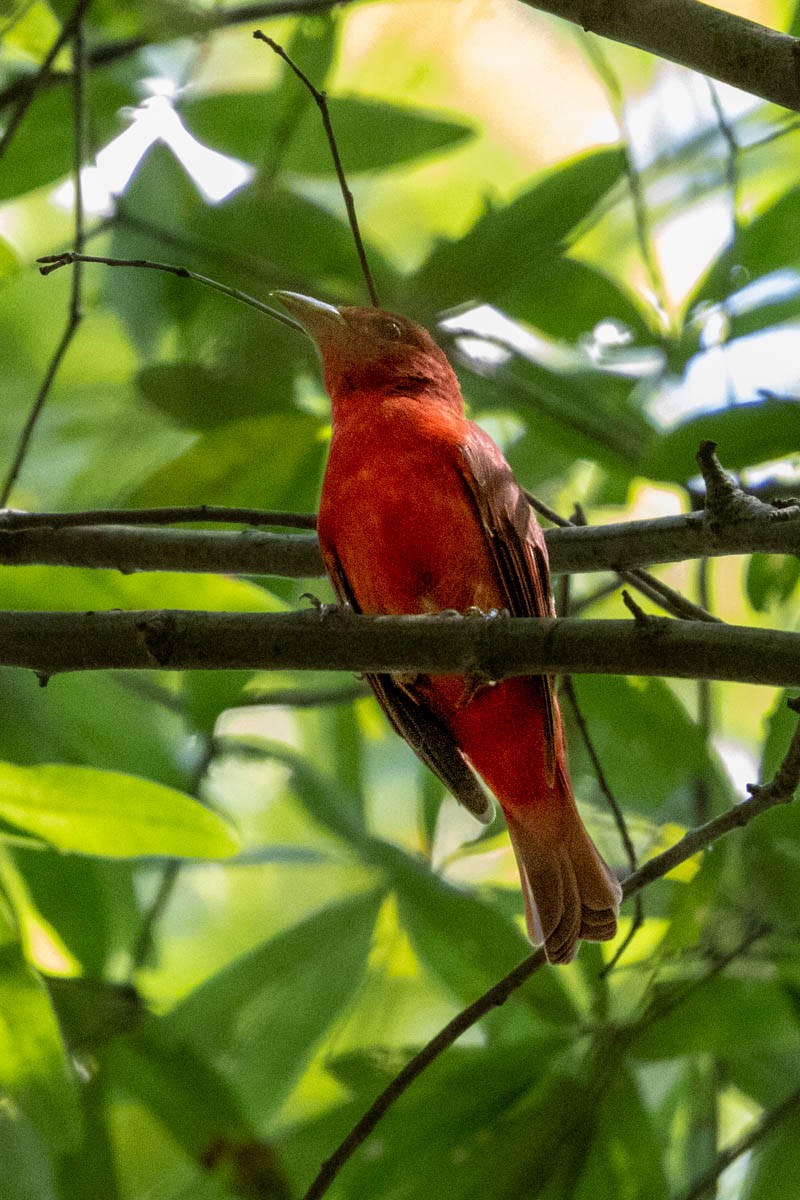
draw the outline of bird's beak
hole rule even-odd
[[[336,307],[302,294],[286,291],[276,290],[271,293],[271,297],[279,302],[299,323],[313,341],[317,344],[341,332],[346,326],[345,318]]]

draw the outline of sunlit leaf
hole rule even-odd
[[[654,478],[670,480],[689,479],[698,473],[695,456],[701,440],[711,440],[717,443],[721,460],[726,468],[736,471],[795,452],[800,435],[800,399],[768,397],[753,403],[739,404],[692,418],[664,435],[654,442],[642,465],[642,473]]]
[[[563,253],[570,233],[619,178],[624,168],[624,158],[617,149],[603,149],[584,155],[547,173],[506,207],[488,211],[460,241],[440,243],[413,279],[411,286],[417,304],[426,301],[435,309],[446,308],[472,299],[496,303],[508,309],[524,284],[526,291],[534,287],[537,272],[546,272],[551,262]]]
[[[7,1106],[0,1106],[0,1140],[8,1144],[11,1160],[17,1154],[29,1155],[32,1142],[37,1142],[51,1161],[75,1144],[80,1135],[80,1119],[76,1078],[64,1046],[56,1017],[43,982],[25,961],[5,901],[0,894],[0,1046],[0,1088],[8,1098]],[[15,1135],[13,1128],[14,1117],[24,1118]],[[37,1132],[25,1129],[28,1120]]]
[[[0,817],[17,827],[44,839],[47,843],[63,851],[114,857],[152,856],[224,858],[234,853],[239,845],[231,827],[217,815],[183,793],[142,778],[85,767],[54,765],[19,767],[9,763],[0,763]]]
[[[320,1038],[359,985],[362,978],[380,898],[372,894],[335,905],[284,932],[219,973],[180,1004],[164,1022],[164,1036],[177,1045],[187,1042],[211,1062],[241,1098],[247,1111],[258,1115],[261,1121],[276,1110],[309,1059]]]

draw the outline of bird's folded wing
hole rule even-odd
[[[413,697],[412,690],[400,684],[390,674],[367,674],[367,679],[392,726],[408,743],[423,762],[442,782],[451,794],[483,824],[491,823],[494,815],[493,803],[468,764],[448,730],[424,704]],[[360,611],[341,564],[329,549],[324,554],[327,569],[335,592],[340,601],[349,604],[354,611]]]
[[[549,565],[545,540],[529,502],[498,447],[479,427],[473,424],[468,439],[462,447],[461,474],[474,503],[495,562],[510,614],[522,617],[554,617],[555,612],[549,585]],[[540,676],[543,707],[547,722],[548,768],[552,776],[555,769],[555,721],[550,677]]]

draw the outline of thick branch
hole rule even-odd
[[[696,0],[660,0],[656,3],[643,3],[639,0],[522,0],[527,6],[550,13],[579,25],[588,31],[639,48],[697,71],[795,111],[800,111],[800,40]]]
[[[280,535],[249,531],[245,533],[129,528],[124,525],[56,528],[46,527],[48,514],[0,513],[0,563],[7,565],[61,565],[110,568],[130,572],[145,570],[211,572],[315,577],[323,574],[321,558],[314,535]],[[600,526],[557,528],[545,532],[553,574],[601,571],[697,558],[758,552],[800,554],[800,511],[789,507],[716,526],[697,513],[659,519]],[[35,519],[38,528],[26,528]]]
[[[474,619],[455,616],[363,617],[332,606],[319,612],[297,612],[281,614],[196,612],[180,610],[125,612],[0,612],[0,664],[28,668],[45,677],[59,672],[104,669],[160,669],[321,670],[455,673],[497,679],[509,676],[558,672],[671,676],[790,686],[800,683],[800,633],[661,618],[639,620]]]

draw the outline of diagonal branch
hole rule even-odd
[[[86,126],[84,83],[85,65],[83,19],[87,4],[77,4],[69,24],[72,31],[73,137],[74,224],[73,240],[76,267],[71,280],[69,307],[66,327],[51,359],[20,435],[12,462],[4,482],[0,488],[0,509],[6,504],[20,472],[36,427],[59,369],[82,320],[82,268],[79,263],[84,245],[84,221],[81,171],[85,156]]]
[[[320,1200],[351,1156],[373,1131],[383,1116],[429,1065],[493,1008],[501,1005],[525,982],[545,964],[544,951],[539,949],[449,1022],[396,1076],[322,1166],[302,1200]],[[791,792],[785,790],[793,782],[787,775],[781,787],[766,786],[749,800],[735,806],[720,817],[689,833],[675,845],[631,874],[622,885],[625,900],[637,895],[652,882],[663,877],[681,863],[712,844],[731,829],[743,826],[771,807],[790,800],[800,781],[800,763]],[[796,731],[787,759],[794,753],[795,742],[800,746],[800,732]],[[695,1200],[702,1193],[694,1191],[683,1200]],[[798,1102],[797,1097],[790,1097],[793,1106]]]
[[[657,4],[628,0],[521,0],[528,6],[557,16],[580,26],[587,31],[633,46],[677,63],[795,111],[800,111],[800,40],[696,0],[658,0]]]
[[[785,1100],[766,1112],[753,1128],[739,1138],[718,1155],[711,1167],[692,1184],[686,1192],[681,1195],[680,1200],[699,1200],[708,1195],[712,1194],[711,1190],[724,1172],[734,1162],[765,1139],[772,1130],[795,1111],[800,1105],[800,1086],[787,1096]]]
[[[290,328],[301,331],[300,324],[288,315],[236,288],[230,287],[211,278],[181,266],[143,259],[132,260],[90,255],[74,252],[62,252],[41,257],[37,261],[40,265],[40,273],[45,276],[65,266],[73,265],[77,273],[84,263],[95,263],[113,267],[125,267],[156,270],[194,281],[253,308],[265,315],[275,319]]]

